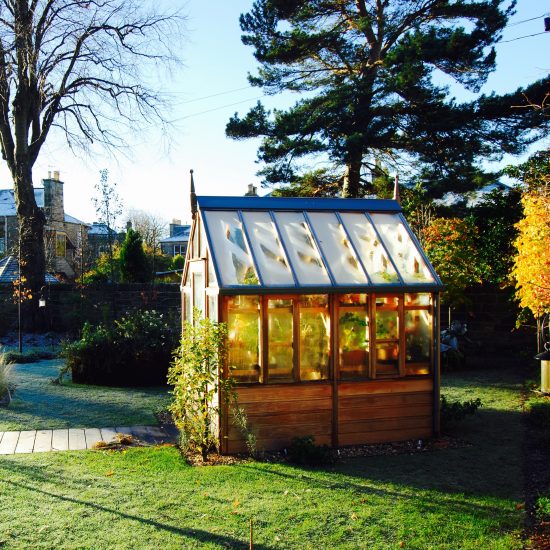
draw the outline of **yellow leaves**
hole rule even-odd
[[[107,477],[110,477],[114,475],[114,471],[110,470],[105,473],[106,478]]]
[[[539,317],[550,309],[550,196],[542,190],[532,190],[525,193],[522,198],[524,217],[516,224],[519,234],[514,244],[517,250],[512,275],[516,282],[516,294],[520,301],[521,307],[530,309],[535,317]]]

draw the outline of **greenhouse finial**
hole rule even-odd
[[[399,183],[399,177],[397,173],[395,176],[394,186],[393,199],[394,200],[399,204],[401,204],[400,196]]]
[[[190,193],[191,213],[193,218],[194,218],[197,211],[197,200],[195,190],[194,178],[193,175],[194,171],[192,168],[190,171]]]

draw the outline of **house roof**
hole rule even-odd
[[[16,257],[9,255],[0,260],[0,284],[12,283],[18,279],[19,275],[19,264]],[[49,273],[46,273],[45,278],[45,283],[57,283],[59,282],[54,276]]]
[[[89,224],[78,219],[70,215],[65,213],[64,216],[64,220],[66,223],[70,223],[74,224],[87,226],[90,227],[90,224]]]
[[[13,189],[0,189],[0,216],[16,216],[16,205],[15,200],[14,193]],[[34,188],[34,193],[37,206],[43,208],[44,206],[44,188]]]
[[[391,290],[440,290],[442,284],[404,218],[397,201],[376,199],[326,199],[259,197],[197,197],[197,204],[203,221],[219,288],[236,289],[252,288],[287,289],[292,290],[308,288],[316,291]]]
[[[0,189],[0,217],[5,217],[16,216],[16,206],[14,194],[14,189]],[[34,188],[35,199],[38,207],[43,208],[44,206],[44,188]],[[67,223],[71,223],[81,225],[89,225],[68,214],[64,214],[64,221]]]
[[[181,235],[177,235],[170,237],[165,238],[159,241],[159,243],[165,244],[176,243],[181,243],[188,242],[189,240],[189,232],[188,230],[185,234]]]
[[[109,230],[106,224],[103,223],[93,222],[88,232],[89,237],[91,235],[106,236],[109,234]],[[111,234],[115,235],[116,233],[117,232],[112,229],[110,230]]]

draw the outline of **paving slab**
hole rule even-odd
[[[33,450],[34,453],[41,452],[48,452],[52,450],[52,440],[53,430],[38,430],[36,434],[35,442]]]
[[[94,428],[87,428],[84,430],[85,434],[86,445],[87,449],[92,449],[97,442],[103,441],[102,435],[100,429]]]
[[[69,429],[57,429],[52,431],[52,442],[51,451],[64,451],[69,450]]]
[[[69,429],[69,450],[86,450],[86,442],[84,429]]]
[[[20,432],[5,432],[2,439],[0,443],[0,455],[14,454],[17,444],[19,438]]]
[[[31,430],[29,431],[21,431],[17,443],[15,450],[15,454],[32,453],[33,451],[36,435],[36,430]]]
[[[108,443],[112,441],[117,433],[131,435],[140,442],[153,445],[177,440],[177,434],[171,430],[167,431],[157,426],[121,426],[123,427],[65,429],[43,430],[36,431],[32,430],[8,432],[0,432],[0,455],[40,452],[75,450],[84,450],[93,448],[95,443],[101,441]]]

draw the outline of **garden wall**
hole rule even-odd
[[[181,296],[178,284],[143,285],[97,285],[80,288],[73,285],[60,284],[47,286],[44,295],[46,299],[46,306],[33,315],[27,303],[22,306],[22,325],[26,331],[46,332],[50,331],[75,335],[79,333],[85,321],[95,324],[102,322],[108,324],[127,312],[142,309],[151,309],[172,314],[179,320],[181,308]],[[0,335],[17,328],[17,304],[13,303],[12,285],[0,285]]]
[[[485,362],[488,360],[512,362],[522,358],[531,358],[536,352],[536,334],[535,327],[524,327],[520,329],[515,328],[517,318],[519,311],[517,304],[513,299],[514,289],[510,287],[502,288],[496,286],[484,285],[471,288],[467,293],[467,303],[451,313],[452,320],[456,319],[467,323],[468,327],[467,337],[471,340],[471,344],[466,341],[465,346],[469,364],[475,364],[479,361]],[[442,327],[448,326],[448,310],[447,306],[441,306],[441,321]]]

